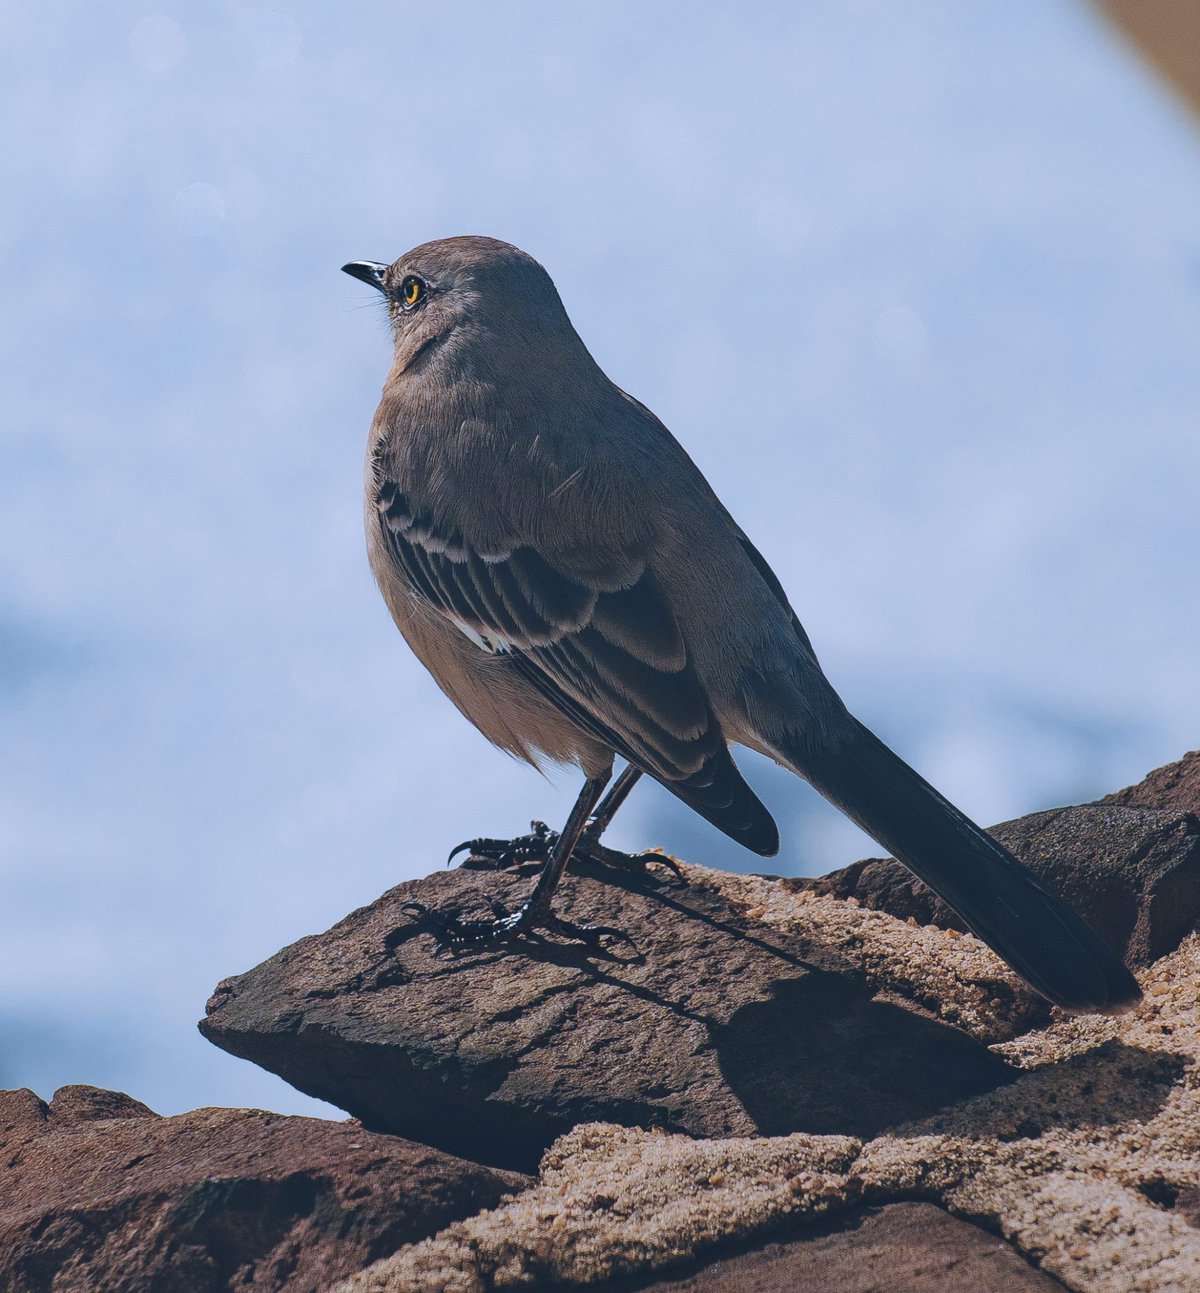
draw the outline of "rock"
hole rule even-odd
[[[29,1130],[41,1130],[49,1115],[48,1106],[31,1091],[26,1088],[0,1091],[0,1136],[5,1137],[5,1141],[14,1134]]]
[[[1180,760],[1156,769],[1135,785],[1110,794],[1097,802],[1102,804],[1170,810],[1182,813],[1200,814],[1200,749],[1184,755]]]
[[[971,1289],[973,1293],[1061,1293],[1063,1285],[1031,1266],[1005,1242],[981,1228],[954,1217],[942,1209],[926,1203],[899,1203],[853,1215],[848,1226],[768,1244],[738,1255],[709,1262],[687,1276],[611,1285],[612,1293],[734,1293],[868,1293],[944,1293],[948,1289]]]
[[[878,916],[833,903],[858,923],[771,928],[722,893],[714,874],[689,867],[690,887],[593,870],[567,876],[555,902],[571,920],[618,926],[635,937],[640,957],[618,944],[606,957],[560,941],[452,956],[438,955],[432,937],[404,915],[401,904],[416,900],[438,907],[469,905],[485,915],[484,894],[514,906],[531,882],[526,876],[457,870],[402,884],[323,934],[303,939],[256,968],[218,985],[200,1029],[212,1042],[279,1075],[299,1089],[346,1109],[369,1125],[486,1161],[529,1169],[554,1138],[582,1121],[603,1120],[706,1137],[815,1131],[866,1135],[1005,1082],[1011,1070],[980,1042],[895,998],[884,999],[854,961]],[[1029,1003],[992,957],[982,983],[968,984],[974,999]]]
[[[60,1088],[54,1093],[47,1112],[57,1125],[65,1125],[69,1122],[78,1122],[130,1118],[153,1118],[158,1116],[148,1106],[121,1092],[111,1091],[87,1085],[68,1085]]]
[[[356,1125],[236,1109],[203,1109],[163,1118],[124,1094],[75,1085],[60,1090],[48,1106],[27,1090],[0,1093],[0,1287],[8,1293],[217,1293],[222,1290],[324,1291],[331,1281],[497,1202],[528,1182],[399,1139],[375,1135]]]
[[[1193,1293],[1200,1288],[1200,1235],[1194,1210],[1200,1174],[1200,936],[1194,935],[1140,976],[1145,996],[1139,1007],[1119,1017],[1065,1016],[998,1047],[1023,1069],[1012,1083],[866,1141],[836,1135],[702,1140],[597,1124],[577,1127],[546,1152],[536,1185],[500,1207],[456,1223],[343,1281],[330,1293],[445,1293],[537,1289],[646,1287],[678,1288],[681,1268],[705,1290],[697,1267],[724,1256],[725,1288],[766,1290],[787,1269],[790,1287],[804,1289],[805,1268],[832,1264],[826,1278],[808,1287],[906,1293],[922,1288],[1045,1288],[993,1239],[996,1267],[982,1259],[989,1240],[941,1215],[907,1210],[914,1201],[929,1203],[1005,1237],[1021,1256],[1078,1293]],[[951,1278],[922,1286],[913,1270],[961,1258]],[[922,955],[927,932],[890,922],[911,938],[911,956]],[[867,1207],[884,1210],[848,1231]]]
[[[991,827],[991,832],[1033,871],[1043,886],[1066,901],[1134,967],[1144,966],[1176,948],[1200,917],[1200,818],[1180,808],[1192,794],[1200,795],[1200,756],[1192,756],[1150,775],[1143,783],[1097,804],[1050,810]],[[939,928],[966,929],[959,916],[894,859],[867,859],[818,879],[785,879],[788,887],[841,898],[852,897],[872,909]],[[1162,808],[1145,806],[1157,796],[1170,806]]]

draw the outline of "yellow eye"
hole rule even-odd
[[[425,285],[422,280],[414,276],[407,276],[401,284],[401,298],[405,308],[410,309],[416,306],[421,300],[425,293]]]

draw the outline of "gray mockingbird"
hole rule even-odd
[[[366,526],[370,561],[382,594],[403,637],[449,698],[490,741],[517,757],[575,763],[586,781],[561,833],[541,827],[515,841],[472,840],[475,851],[501,861],[541,860],[545,864],[525,905],[480,922],[441,913],[435,928],[452,945],[484,945],[545,931],[588,937],[604,932],[567,923],[553,913],[550,898],[573,853],[602,851],[598,836],[640,775],[648,774],[739,844],[767,857],[779,848],[776,824],[730,758],[730,743],[758,750],[810,782],[953,906],[971,929],[1047,999],[1073,1010],[1116,1010],[1138,1000],[1138,985],[1123,964],[1071,910],[1045,892],[1002,846],[960,812],[850,714],[826,677],[778,579],[676,440],[649,409],[608,380],[573,329],[549,274],[525,252],[488,237],[458,237],[422,244],[390,265],[356,260],[343,268],[384,295],[394,338],[394,357],[370,432],[366,466]],[[627,765],[604,798],[617,754]],[[439,917],[414,903],[411,913]]]

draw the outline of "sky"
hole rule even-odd
[[[1200,154],[1193,122],[1087,7],[1067,0],[767,3],[721,9],[681,3],[96,6],[6,5],[0,96],[4,119],[0,381],[0,1086],[51,1091],[73,1081],[123,1089],[167,1114],[203,1104],[335,1113],[203,1041],[194,1028],[213,985],[443,861],[450,844],[564,817],[579,784],[571,769],[540,774],[488,748],[407,653],[372,584],[362,548],[360,486],[363,443],[389,358],[387,328],[370,290],[337,272],[349,258],[389,260],[428,238],[478,232],[514,241],[544,262],[597,361],[672,427],[780,576],[830,676],[857,714],[982,824],[1105,793],[1198,744],[1200,605],[1195,589],[1200,463]],[[749,756],[743,764],[783,828],[777,872],[817,874],[880,850],[788,774]],[[764,867],[651,785],[639,787],[611,834],[627,847],[661,844],[699,864],[756,871]]]

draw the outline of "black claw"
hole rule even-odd
[[[672,873],[679,887],[687,887],[688,881],[677,861],[669,855],[659,850],[648,850],[635,854],[628,854],[609,848],[598,841],[584,841],[576,848],[576,856],[584,857],[593,862],[621,869],[646,872],[652,864],[662,865]]]
[[[671,856],[663,852],[655,850],[649,850],[637,855],[633,855],[633,860],[644,868],[648,868],[651,863],[656,863],[665,867],[672,873],[680,887],[687,887],[689,883],[678,862]]]
[[[551,830],[544,822],[534,821],[528,834],[510,840],[482,837],[463,842],[451,851],[447,860],[447,866],[451,864],[458,855],[465,851],[469,854],[466,862],[486,865],[496,869],[505,869],[529,863],[543,863],[548,861],[559,834]]]

